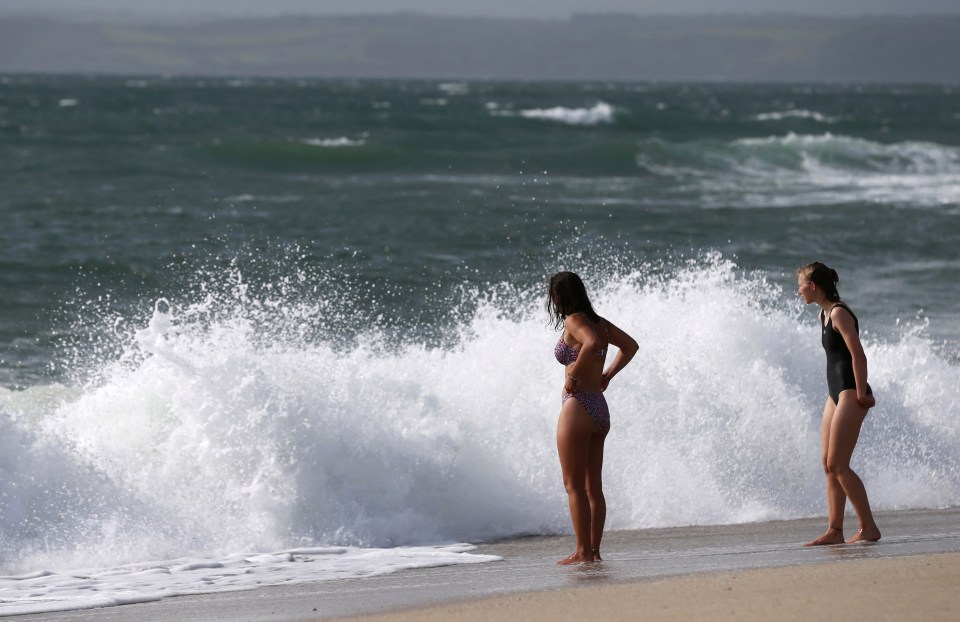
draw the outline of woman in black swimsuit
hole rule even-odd
[[[867,380],[867,361],[859,337],[858,319],[841,299],[835,286],[839,280],[836,271],[817,261],[797,270],[798,291],[807,304],[816,303],[821,307],[820,320],[822,331],[822,342],[827,358],[827,377],[829,394],[823,411],[822,430],[822,457],[826,478],[829,522],[827,532],[805,546],[845,543],[843,531],[844,509],[848,497],[859,518],[860,528],[848,543],[880,540],[881,534],[874,520],[865,488],[860,478],[849,466],[865,415],[876,403]]]

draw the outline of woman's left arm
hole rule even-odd
[[[866,408],[872,408],[876,403],[873,396],[867,394],[868,372],[867,359],[857,332],[855,322],[852,315],[843,308],[840,312],[835,313],[831,312],[831,318],[834,326],[840,333],[851,355],[857,395],[857,401]]]
[[[637,342],[629,335],[617,327],[607,320],[605,320],[608,327],[609,343],[617,347],[618,352],[610,366],[602,373],[601,387],[604,391],[609,384],[610,380],[622,370],[632,359],[639,349]]]

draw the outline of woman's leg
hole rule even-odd
[[[605,428],[593,434],[590,441],[586,487],[591,513],[591,545],[594,561],[600,561],[600,545],[602,538],[606,515],[606,505],[602,487],[603,448],[609,428]]]
[[[567,492],[570,513],[576,540],[576,552],[557,563],[568,564],[594,560],[591,550],[591,510],[586,487],[591,441],[594,430],[593,420],[575,398],[569,398],[563,404],[558,423],[557,444],[565,488]]]
[[[854,389],[841,392],[839,402],[833,415],[830,433],[830,446],[826,461],[827,472],[836,479],[856,512],[860,522],[860,529],[850,542],[879,540],[881,535],[874,520],[865,488],[860,478],[850,467],[850,461],[857,442],[863,421],[868,411],[857,402]]]
[[[805,544],[805,546],[811,546],[839,544],[844,542],[843,527],[846,495],[839,481],[830,471],[827,465],[831,446],[831,433],[836,406],[828,396],[824,407],[821,430],[822,450],[822,463],[826,479],[826,488],[828,507],[828,528],[825,533],[814,540]]]

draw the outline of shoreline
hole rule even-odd
[[[607,532],[603,541],[603,563],[561,567],[554,564],[569,552],[573,536],[537,536],[478,544],[473,553],[499,555],[501,561],[417,569],[363,578],[270,585],[250,590],[169,597],[150,602],[93,609],[56,612],[55,619],[64,622],[119,622],[134,619],[173,622],[192,619],[238,621],[402,620],[411,612],[443,611],[445,616],[475,621],[508,615],[502,608],[499,616],[481,617],[494,606],[518,607],[528,602],[563,602],[570,609],[580,596],[590,603],[603,593],[597,608],[643,595],[640,600],[659,597],[649,590],[662,590],[683,605],[683,591],[696,593],[726,576],[746,577],[734,585],[758,581],[780,591],[782,602],[791,601],[790,591],[777,587],[779,579],[800,572],[804,588],[798,591],[813,599],[821,573],[841,573],[830,581],[846,584],[849,570],[864,562],[911,564],[900,560],[941,558],[948,565],[938,571],[954,578],[960,565],[960,507],[934,510],[908,510],[876,513],[884,537],[879,543],[806,547],[802,544],[823,531],[825,517],[733,525],[699,526]],[[51,613],[8,617],[18,621],[49,620]],[[897,584],[880,579],[878,585],[900,594]],[[535,619],[533,609],[517,619]],[[596,619],[611,617],[617,612],[607,612]],[[597,588],[611,589],[611,593],[591,591]],[[850,516],[849,528],[857,524]]]

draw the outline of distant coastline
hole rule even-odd
[[[567,20],[506,19],[439,17],[406,13],[357,16],[250,18],[234,19],[206,17],[188,22],[155,18],[90,16],[0,12],[0,73],[28,73],[395,78],[454,78],[458,79],[785,82],[960,83],[960,15],[834,18],[776,14],[726,14],[699,16],[576,15]]]

